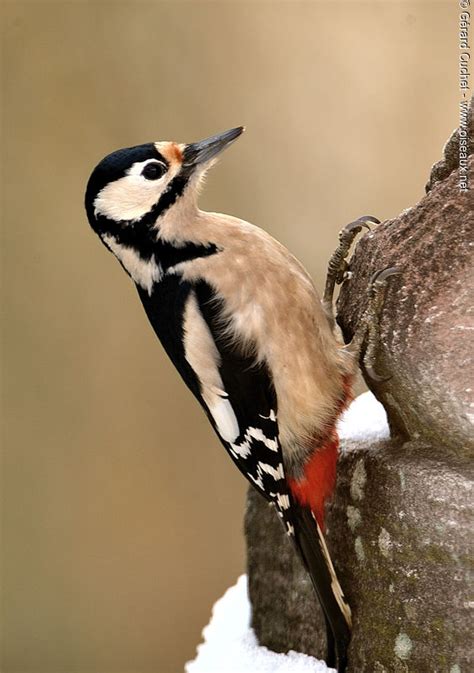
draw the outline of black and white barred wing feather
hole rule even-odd
[[[231,457],[244,475],[260,492],[265,498],[273,502],[284,521],[289,533],[294,530],[289,518],[290,498],[285,477],[282,453],[278,435],[277,402],[268,370],[264,365],[255,363],[254,358],[240,352],[222,334],[219,304],[207,286],[202,284],[191,291],[184,310],[184,355],[198,380],[202,402],[212,424]]]

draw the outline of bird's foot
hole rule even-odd
[[[388,381],[390,377],[379,376],[375,370],[376,355],[380,337],[380,321],[385,299],[387,282],[390,277],[401,273],[397,267],[388,267],[374,273],[369,283],[368,304],[357,327],[352,340],[346,347],[358,360],[370,379],[376,382]]]
[[[334,329],[335,321],[333,303],[335,286],[343,283],[346,279],[350,277],[350,269],[347,259],[351,246],[357,235],[361,232],[363,228],[370,230],[369,223],[374,224],[380,224],[379,220],[371,216],[362,216],[344,227],[339,233],[339,245],[331,257],[328,266],[325,288],[323,299],[323,303],[331,328]]]

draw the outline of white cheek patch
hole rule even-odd
[[[161,267],[156,261],[154,255],[149,260],[145,260],[139,255],[135,249],[122,245],[115,240],[112,236],[105,235],[103,238],[104,242],[119,260],[135,282],[151,294],[154,283],[159,282],[163,274]]]
[[[96,214],[105,216],[115,221],[131,221],[138,220],[151,210],[166,189],[173,176],[168,172],[158,180],[148,180],[141,175],[144,167],[150,163],[156,163],[156,158],[141,162],[137,162],[132,165],[125,176],[106,185],[99,193],[94,202],[94,209]]]

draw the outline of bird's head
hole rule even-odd
[[[128,227],[136,229],[142,225],[153,228],[161,216],[180,200],[185,200],[195,205],[200,179],[222,151],[242,134],[244,127],[237,127],[201,141],[188,144],[180,144],[172,142],[155,142],[118,150],[107,156],[95,167],[87,186],[85,204],[89,221],[93,229],[102,237],[115,233],[118,227],[122,232]]]

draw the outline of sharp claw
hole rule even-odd
[[[344,227],[341,233],[341,234],[345,234],[351,232],[355,230],[360,231],[364,226],[367,230],[371,231],[369,226],[366,222],[359,219],[350,223]]]
[[[344,227],[343,232],[350,232],[355,229],[359,229],[359,230],[363,227],[370,231],[370,227],[367,222],[374,224],[380,224],[380,221],[376,218],[372,216],[366,216],[362,216],[358,218]]]
[[[363,317],[365,325],[364,332],[368,339],[367,347],[361,358],[361,364],[365,371],[368,378],[377,383],[384,383],[390,380],[391,376],[380,376],[374,369],[375,357],[377,349],[378,331],[377,326],[377,322],[381,314],[384,298],[385,283],[390,276],[401,275],[401,270],[396,267],[387,267],[377,271],[371,277],[369,285],[369,304]],[[363,340],[358,342],[363,346]]]
[[[381,376],[375,372],[375,371],[372,366],[364,364],[364,368],[369,378],[374,381],[378,383],[383,383],[388,381],[393,377],[391,376]]]
[[[370,222],[374,224],[380,224],[380,220],[372,216],[368,215],[364,216],[362,216],[357,220],[365,222]]]
[[[381,270],[376,271],[372,276],[370,280],[370,285],[377,283],[382,283],[389,277],[395,275],[401,275],[401,270],[396,267],[388,267]]]

